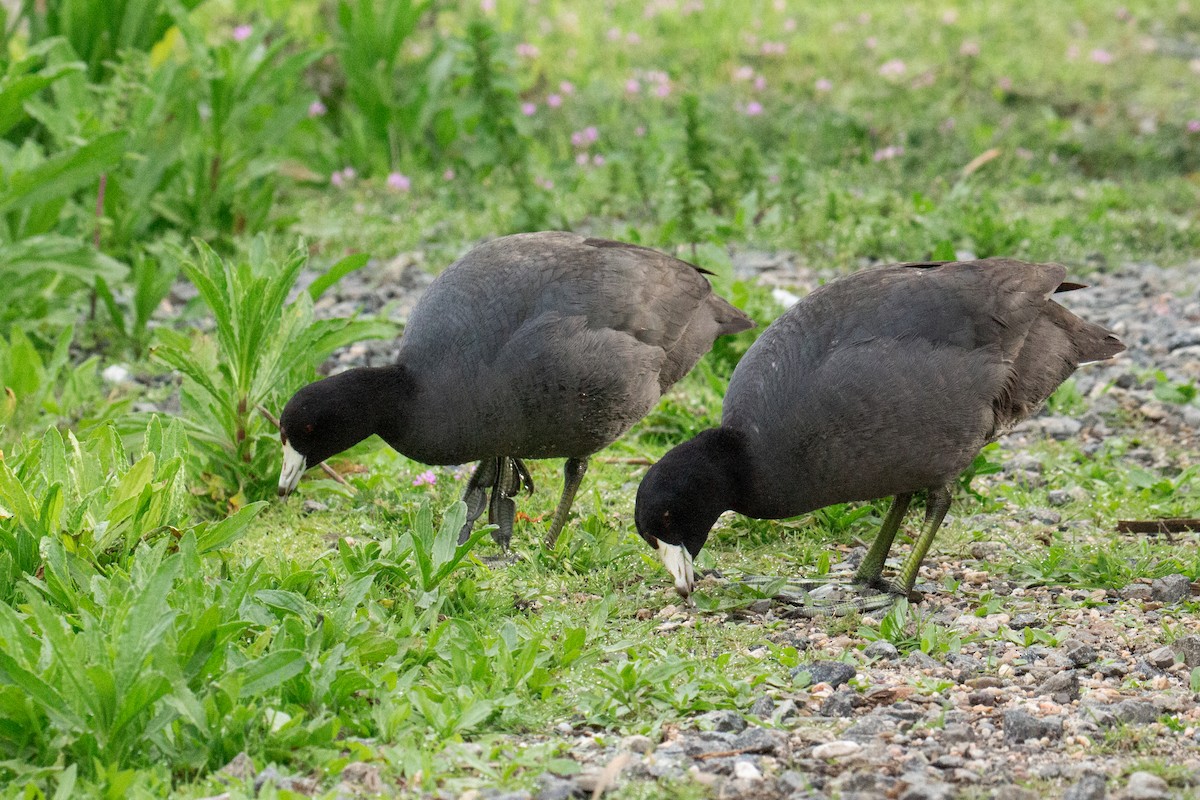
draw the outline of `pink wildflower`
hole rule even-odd
[[[480,7],[482,12],[486,14],[491,14],[495,12],[496,6],[495,0],[480,0]]]
[[[973,40],[967,40],[962,43],[959,50],[960,55],[968,57],[974,57],[979,55],[980,51],[980,47],[979,43]]]
[[[878,150],[874,153],[873,158],[874,162],[879,162],[887,160],[891,160],[896,158],[904,153],[904,148],[901,146],[889,146]]]
[[[605,157],[601,154],[597,154],[593,156],[592,161],[593,165],[598,167],[604,165],[606,161]]]
[[[567,95],[572,95],[575,91],[575,87],[571,82],[567,81],[563,81],[559,83],[559,88],[562,94]]]
[[[235,27],[232,32],[232,39],[236,42],[242,42],[249,38],[253,32],[253,27],[247,24],[243,24]]]
[[[563,102],[562,96],[558,94],[551,94],[547,96],[546,101],[547,106],[551,108],[559,108]]]
[[[530,43],[522,42],[516,46],[515,50],[518,56],[526,58],[535,58],[539,55],[540,51],[538,47]]]
[[[443,180],[448,182],[454,180],[456,176],[456,171],[452,168],[448,168],[442,173]]]
[[[1115,58],[1111,52],[1101,48],[1091,50],[1090,59],[1097,64],[1106,65],[1113,63]]]
[[[744,107],[744,113],[748,116],[758,116],[762,114],[764,109],[761,103],[757,101],[751,101]]]
[[[399,172],[393,172],[388,175],[386,181],[387,187],[394,191],[408,192],[411,188],[411,181],[409,177]]]
[[[431,470],[427,470],[419,475],[412,481],[412,486],[418,486],[427,485],[431,486],[437,484],[437,475]]]
[[[879,75],[886,77],[900,77],[905,73],[907,68],[905,62],[899,59],[892,59],[882,64],[879,70]]]
[[[627,94],[637,94],[640,92],[641,88],[640,82],[634,78],[629,78],[625,84],[625,90]]]
[[[521,111],[524,116],[533,116],[537,110],[537,104],[530,102],[525,102],[521,104]]]
[[[1200,119],[1192,119],[1187,122],[1186,126],[1186,130],[1190,133],[1197,134],[1195,133],[1200,133]]]
[[[639,125],[634,129],[635,136],[639,137],[644,137],[646,134],[646,129],[643,125]]]
[[[832,82],[826,78],[820,78],[815,81],[814,86],[817,92],[824,93],[831,91],[833,87]]]
[[[308,117],[313,118],[323,116],[327,113],[327,108],[321,100],[317,99],[310,104],[308,108]]]

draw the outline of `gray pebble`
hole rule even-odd
[[[1149,700],[1127,699],[1112,705],[1109,709],[1116,719],[1122,722],[1130,724],[1148,724],[1157,721],[1160,715],[1158,709]]]
[[[1152,599],[1152,590],[1150,586],[1142,583],[1133,583],[1125,587],[1121,593],[1124,598],[1129,600],[1146,601]]]
[[[1186,666],[1193,669],[1200,666],[1200,635],[1191,634],[1180,638],[1175,641],[1173,645],[1175,651],[1183,660]]]
[[[1064,800],[1104,800],[1106,793],[1106,779],[1104,775],[1093,772],[1088,772],[1081,776],[1078,781],[1068,788],[1064,794]]]
[[[924,652],[919,650],[915,650],[906,657],[904,664],[907,666],[922,669],[934,669],[942,666],[940,663]]]
[[[573,781],[556,776],[549,773],[543,773],[538,779],[539,787],[535,795],[536,800],[571,800],[575,795],[576,787]]]
[[[1045,436],[1060,440],[1064,440],[1074,438],[1082,428],[1082,424],[1078,420],[1063,416],[1051,416],[1036,420],[1037,426]]]
[[[1164,603],[1175,603],[1182,602],[1191,598],[1191,585],[1187,576],[1180,574],[1174,574],[1153,580],[1151,587],[1151,595],[1153,600]]]
[[[898,659],[899,653],[896,647],[892,644],[884,640],[877,640],[868,645],[863,651],[864,656],[871,659],[878,660],[892,661]]]
[[[735,749],[734,743],[736,738],[734,734],[728,732],[708,731],[702,731],[697,733],[685,734],[680,740],[684,753],[689,756],[694,757],[701,755],[726,751]]]
[[[821,712],[822,716],[843,718],[853,716],[853,712],[861,703],[859,696],[854,690],[846,688],[836,691],[827,698],[822,705]]]
[[[755,726],[749,728],[737,737],[734,743],[734,749],[750,753],[756,753],[772,755],[786,753],[788,746],[788,737],[783,731]]]
[[[772,717],[775,707],[775,703],[773,699],[767,695],[763,695],[757,699],[750,709],[750,714],[764,720]]]
[[[1092,663],[1097,659],[1097,654],[1094,648],[1087,644],[1074,639],[1069,639],[1062,642],[1062,648],[1066,656],[1075,667],[1082,667]]]
[[[724,710],[714,710],[700,715],[697,719],[698,727],[703,730],[721,732],[738,733],[745,729],[747,724],[743,717],[734,711]]]
[[[1146,662],[1155,667],[1161,669],[1165,669],[1171,666],[1175,663],[1175,650],[1171,647],[1167,646],[1163,646],[1152,651],[1145,656]]]
[[[1161,778],[1151,773],[1142,771],[1135,771],[1129,777],[1126,789],[1126,797],[1130,800],[1157,800],[1169,798],[1169,788],[1167,783]]]
[[[1065,704],[1079,698],[1080,692],[1080,685],[1077,671],[1070,670],[1053,675],[1045,681],[1036,689],[1035,694],[1051,696],[1058,704]]]
[[[796,677],[803,673],[808,673],[811,684],[827,683],[836,688],[852,679],[856,674],[856,669],[852,666],[843,662],[835,661],[817,661],[810,664],[798,666],[791,671],[792,677]]]
[[[1033,790],[1011,784],[1007,784],[996,789],[992,796],[994,800],[1039,800],[1039,795]]]
[[[1044,719],[1040,719],[1026,712],[1016,709],[1005,711],[1003,720],[1004,738],[1007,743],[1018,743],[1033,739],[1039,739],[1044,737],[1054,739],[1060,738],[1062,733],[1062,720],[1058,717],[1048,717]]]

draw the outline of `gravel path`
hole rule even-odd
[[[596,796],[612,785],[677,777],[708,786],[717,798],[895,798],[913,800],[960,797],[1030,798],[1057,796],[1073,799],[1200,797],[1200,697],[1189,688],[1190,671],[1200,665],[1200,620],[1173,607],[1200,590],[1181,575],[1131,585],[1120,592],[1020,587],[988,573],[988,562],[1007,546],[1004,530],[1058,527],[1062,515],[1050,508],[978,516],[970,522],[998,530],[997,540],[972,544],[968,558],[931,554],[922,577],[936,585],[946,576],[963,582],[960,592],[931,591],[919,608],[924,617],[968,637],[960,653],[935,659],[918,651],[902,658],[891,643],[875,642],[860,651],[861,639],[828,633],[828,621],[788,618],[788,606],[764,601],[728,616],[727,624],[772,626],[770,637],[818,659],[797,669],[811,673],[807,689],[764,691],[748,716],[728,711],[709,712],[665,733],[660,743],[638,735],[616,741],[565,725],[556,732],[584,771],[571,779],[545,775],[535,793],[468,792],[463,798],[563,800]],[[1130,350],[1112,362],[1083,368],[1075,379],[1090,408],[1076,418],[1043,413],[1001,441],[1002,480],[1039,480],[1042,466],[1022,449],[1040,437],[1079,440],[1086,453],[1113,434],[1138,434],[1128,457],[1145,466],[1181,470],[1199,461],[1200,406],[1156,399],[1156,369],[1173,385],[1200,379],[1200,267],[1170,270],[1135,264],[1083,277],[1092,288],[1058,296],[1064,305],[1118,332]],[[381,311],[401,321],[430,278],[419,256],[405,256],[355,274],[319,303],[321,313],[333,315]],[[734,255],[738,273],[777,289],[777,297],[805,293],[832,276],[798,266],[787,256],[745,250]],[[387,363],[395,354],[395,342],[369,342],[343,349],[328,366],[335,371],[352,365]],[[996,634],[1004,628],[1044,630],[1055,646],[1017,644]],[[661,618],[664,633],[693,617],[692,609],[669,606],[645,612]],[[999,611],[982,618],[970,613],[988,591],[1004,599]],[[1049,494],[1050,504],[1071,502],[1073,489],[1064,485]],[[1171,769],[1171,787],[1154,772]],[[1017,785],[1030,782],[1050,789],[1036,791]],[[1091,529],[1098,541],[1108,534]]]

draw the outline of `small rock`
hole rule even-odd
[[[1151,665],[1162,670],[1175,664],[1175,652],[1170,646],[1163,646],[1152,651],[1145,656],[1145,660]]]
[[[101,373],[101,377],[109,383],[120,384],[130,381],[131,377],[131,372],[126,366],[119,364],[114,364],[105,368]]]
[[[1047,499],[1048,503],[1052,506],[1059,507],[1069,504],[1073,499],[1069,491],[1061,489],[1056,489],[1048,492]]]
[[[1044,435],[1059,440],[1065,440],[1075,437],[1082,428],[1082,423],[1075,419],[1063,416],[1050,416],[1038,420],[1038,425]]]
[[[962,723],[949,723],[943,729],[942,736],[942,740],[947,743],[966,743],[975,741],[976,737],[974,732],[969,725]]]
[[[1154,580],[1151,585],[1151,596],[1153,600],[1164,603],[1176,603],[1191,599],[1191,585],[1187,576],[1180,574],[1173,574]]]
[[[950,800],[956,794],[953,788],[948,784],[928,778],[923,772],[911,772],[903,775],[900,779],[908,785],[899,796],[899,800]]]
[[[913,650],[907,657],[903,663],[907,666],[922,669],[935,669],[942,666],[940,663],[924,652],[919,650]]]
[[[1034,508],[1029,511],[1032,518],[1036,521],[1049,526],[1057,525],[1062,522],[1062,517],[1059,512],[1048,509]]]
[[[777,777],[777,784],[781,793],[786,795],[798,793],[811,787],[811,781],[803,774],[795,770],[788,769]]]
[[[1079,698],[1080,692],[1080,686],[1077,672],[1073,670],[1057,673],[1042,683],[1034,692],[1038,695],[1050,695],[1058,704],[1065,704]]]
[[[835,688],[846,683],[856,675],[856,669],[852,666],[843,662],[835,661],[817,661],[812,663],[794,668],[791,673],[794,678],[804,671],[808,673],[811,684],[826,683]]]
[[[815,746],[811,754],[814,758],[825,760],[848,757],[857,754],[863,747],[857,742],[849,740],[836,740]]]
[[[1097,654],[1094,648],[1087,644],[1073,639],[1067,639],[1062,644],[1065,654],[1072,664],[1078,667],[1083,667],[1096,661]]]
[[[746,729],[747,724],[740,714],[727,710],[715,710],[703,714],[697,719],[698,727],[703,730],[708,730],[721,732],[738,733]]]
[[[1007,784],[996,789],[992,796],[994,800],[1039,800],[1040,795],[1033,790],[1011,784]]]
[[[1187,667],[1192,668],[1200,667],[1200,635],[1191,634],[1180,638],[1175,641],[1173,645],[1176,653],[1180,656]]]
[[[775,754],[786,752],[788,747],[788,737],[783,731],[755,726],[749,728],[734,739],[733,748],[748,753]]]
[[[1106,779],[1104,775],[1093,772],[1087,772],[1082,775],[1078,781],[1066,790],[1063,800],[1104,800],[1106,793]]]
[[[1152,590],[1150,586],[1142,583],[1132,583],[1125,587],[1121,593],[1124,598],[1130,600],[1146,601],[1152,599]]]
[[[1024,711],[1014,709],[1005,712],[1003,720],[1004,736],[1005,741],[1009,743],[1018,743],[1033,739],[1039,739],[1045,737],[1055,739],[1060,738],[1062,733],[1062,719],[1057,717],[1049,717],[1045,719],[1040,719]]]
[[[766,614],[773,606],[771,599],[759,599],[750,604],[747,608],[749,612],[760,615]]]
[[[328,507],[327,505],[318,501],[310,499],[306,499],[302,505],[302,509],[303,513],[308,514],[327,511]]]
[[[535,795],[536,800],[571,800],[575,795],[576,786],[573,781],[556,776],[549,773],[543,773],[538,779],[540,785]]]
[[[773,699],[767,695],[763,695],[757,699],[750,709],[750,714],[764,720],[771,719],[775,708],[775,703]]]
[[[738,759],[734,764],[733,771],[733,775],[735,779],[743,780],[753,782],[757,782],[762,780],[763,776],[760,770],[755,766],[753,762],[747,759]]]
[[[1149,724],[1157,721],[1160,715],[1158,710],[1153,703],[1147,700],[1131,699],[1125,699],[1109,707],[1109,710],[1117,720],[1130,724]]]
[[[1037,614],[1027,613],[1017,613],[1012,619],[1010,627],[1014,630],[1022,630],[1026,628],[1042,628],[1045,622]]]
[[[1169,797],[1169,788],[1167,783],[1161,778],[1151,773],[1142,771],[1135,771],[1129,777],[1126,789],[1126,796],[1131,800],[1158,800]]]
[[[877,640],[866,647],[863,651],[864,656],[871,659],[891,661],[896,660],[899,656],[897,648],[889,642],[882,640]]]
[[[737,737],[733,734],[728,732],[708,731],[702,731],[695,734],[682,736],[680,741],[686,755],[693,757],[731,750],[735,749],[735,741]]]
[[[642,754],[650,753],[654,748],[654,743],[648,736],[635,734],[624,737],[621,741],[620,748],[627,751]]]
[[[846,688],[837,690],[826,699],[821,708],[821,715],[828,717],[852,717],[854,711],[861,703],[859,696],[854,690]]]

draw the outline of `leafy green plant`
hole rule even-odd
[[[74,199],[90,189],[93,196],[103,173],[117,163],[124,153],[126,133],[116,131],[82,137],[47,152],[32,138],[21,138],[19,146],[0,138],[0,280],[5,286],[7,303],[0,309],[0,331],[16,320],[35,320],[62,310],[60,299],[94,285],[97,279],[113,282],[124,278],[126,266],[98,252],[91,244],[61,231]],[[33,48],[23,58],[3,63],[4,73],[0,80],[0,134],[8,134],[31,121],[27,108],[43,90],[80,72],[80,65],[67,60],[62,40],[49,40]]]
[[[338,0],[333,31],[336,54],[347,87],[343,104],[333,109],[340,126],[341,142],[348,162],[369,173],[382,174],[425,152],[427,131],[441,147],[451,143],[454,128],[438,104],[448,79],[451,55],[436,38],[425,56],[414,57],[409,46],[419,30],[434,14],[431,0]]]
[[[940,625],[924,616],[919,610],[912,609],[906,598],[900,598],[879,623],[878,627],[860,626],[857,634],[868,641],[889,641],[903,654],[919,650],[927,654],[960,653],[964,639],[958,632]]]
[[[147,51],[160,40],[174,22],[172,3],[165,0],[114,0],[104,3],[97,3],[86,0],[23,0],[19,18],[27,22],[31,41],[38,42],[51,37],[65,37],[77,55],[86,63],[89,79],[97,83],[103,78],[111,62],[120,52],[133,49]],[[175,7],[183,11],[190,11],[201,5],[205,0],[174,0]]]
[[[213,336],[160,328],[152,355],[183,374],[182,401],[188,432],[206,478],[210,498],[236,506],[272,495],[277,473],[278,435],[258,414],[257,406],[277,406],[304,381],[312,378],[316,368],[336,347],[364,338],[393,335],[394,327],[380,322],[341,320],[313,320],[312,294],[302,291],[290,304],[287,299],[308,259],[299,248],[282,262],[268,257],[264,239],[255,239],[246,258],[222,259],[208,245],[197,241],[197,259],[181,256],[183,273],[196,285],[201,299],[216,319]],[[333,270],[342,275],[346,270],[335,266]],[[361,266],[362,258],[350,257]]]
[[[338,544],[340,559],[350,575],[378,574],[384,577],[390,586],[411,591],[419,608],[426,608],[437,603],[441,596],[437,591],[463,564],[467,556],[476,544],[491,529],[480,525],[462,545],[456,541],[466,518],[466,505],[458,500],[446,510],[440,526],[435,530],[431,505],[423,503],[412,520],[409,528],[382,541],[373,541],[352,545],[341,539]]]

